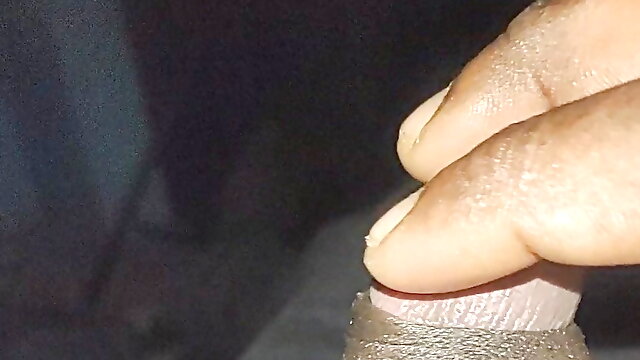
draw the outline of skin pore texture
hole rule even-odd
[[[495,330],[532,331],[552,330],[565,328],[572,322],[581,297],[582,269],[542,262],[532,267],[507,277],[495,281],[485,285],[451,294],[435,294],[431,295],[409,294],[394,291],[377,284],[370,289],[370,297],[373,305],[406,321],[440,327],[478,328]]]
[[[372,276],[385,287],[407,293],[448,293],[477,287],[534,265],[543,259],[562,264],[586,266],[634,264],[640,262],[640,226],[635,199],[640,199],[640,160],[635,156],[640,150],[640,81],[640,23],[637,19],[640,3],[634,0],[608,1],[567,0],[537,2],[517,17],[505,32],[469,63],[451,85],[418,108],[401,126],[397,149],[401,162],[410,174],[425,183],[424,187],[391,210],[373,226],[367,240],[364,262]]]

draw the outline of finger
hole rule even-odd
[[[366,248],[365,264],[373,276],[386,287],[405,292],[434,293],[455,291],[485,283],[529,266],[541,259],[572,265],[615,265],[640,263],[640,211],[635,203],[640,196],[640,159],[637,155],[640,150],[640,79],[561,107],[523,122],[511,126],[488,139],[466,156],[445,169],[428,184],[408,213],[390,233]]]
[[[430,121],[418,131],[412,127],[398,140],[411,146],[398,146],[399,157],[407,171],[419,180],[427,181],[450,163],[461,157],[487,138],[509,125],[556,107],[640,77],[640,25],[636,15],[640,9],[640,2],[633,0],[609,1],[570,0],[537,2],[521,14],[511,23],[506,32],[486,48],[465,67],[453,84],[443,103]]]
[[[397,144],[397,152],[400,154],[405,153],[410,150],[417,136],[421,130],[428,122],[432,117],[442,102],[449,90],[449,86],[437,93],[418,107],[403,123],[400,128]]]

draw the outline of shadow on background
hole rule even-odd
[[[220,357],[238,353],[286,300],[286,294],[295,288],[295,276],[291,274],[298,253],[321,225],[344,214],[373,205],[402,181],[407,181],[395,160],[394,145],[398,123],[420,102],[450,81],[463,63],[500,32],[527,1],[468,3],[463,7],[446,1],[404,5],[386,1],[358,2],[238,1],[123,1],[127,31],[144,96],[156,164],[164,177],[171,207],[183,231],[182,242],[203,244],[220,252],[225,264],[210,276],[228,277],[217,302],[217,319],[214,331],[202,346]]]
[[[640,342],[640,314],[637,306],[640,302],[640,295],[637,291],[640,287],[640,268],[635,267],[597,268],[592,270],[586,283],[581,304],[576,319],[586,336],[587,344],[592,347],[619,349],[637,346]]]
[[[509,18],[518,12],[527,1],[513,2],[508,6],[499,1],[460,7],[445,1],[407,7],[383,0],[354,5],[342,2],[246,1],[122,1],[127,31],[144,97],[155,162],[166,181],[172,211],[184,224],[188,242],[217,242],[211,236],[218,219],[231,212],[251,214],[253,222],[287,223],[280,241],[302,246],[306,238],[299,231],[310,233],[326,219],[376,203],[382,194],[404,177],[393,152],[398,122],[426,97],[446,84],[467,60],[503,29]]]

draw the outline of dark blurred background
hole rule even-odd
[[[463,64],[503,30],[511,19],[529,3],[525,0],[459,1],[285,1],[53,0],[46,1],[6,0],[0,6],[0,351],[2,359],[268,359],[269,335],[293,346],[313,324],[279,334],[278,320],[291,328],[294,316],[295,298],[304,288],[339,287],[342,280],[347,297],[367,282],[358,260],[362,239],[370,222],[413,184],[399,166],[394,152],[397,127],[413,108],[452,80]],[[327,328],[327,343],[315,344],[331,354],[339,354],[342,328]],[[347,324],[349,299],[331,304],[340,310],[331,323]],[[313,359],[317,357],[273,352],[273,359]],[[326,263],[313,260],[318,252],[325,252]]]

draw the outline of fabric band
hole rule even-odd
[[[590,360],[581,330],[573,323],[563,329],[543,331],[516,331],[437,327],[409,322],[397,318],[377,308],[371,304],[368,291],[357,295],[352,311],[353,317],[347,332],[346,347],[343,360],[505,360]]]

